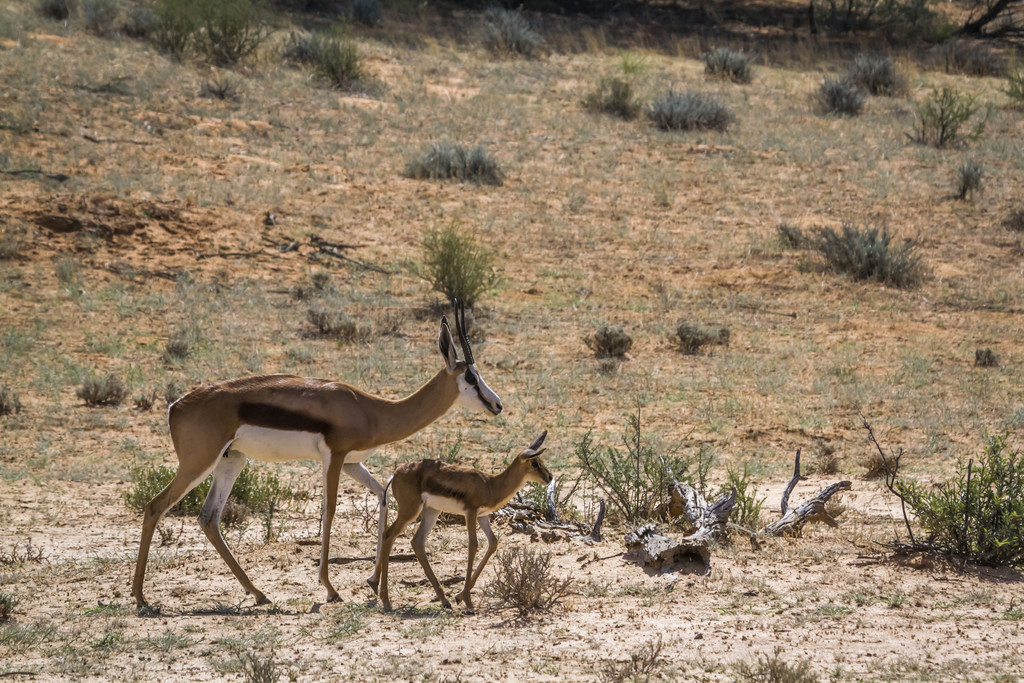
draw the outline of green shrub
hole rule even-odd
[[[90,377],[86,379],[76,393],[78,397],[91,407],[120,405],[127,395],[127,390],[121,380],[114,373],[101,380],[95,377]]]
[[[334,88],[341,90],[351,90],[365,78],[362,63],[362,58],[354,41],[347,37],[347,32],[339,27],[331,31],[314,35],[312,46],[312,64],[316,75]]]
[[[365,26],[371,27],[380,25],[383,21],[383,6],[380,0],[353,0],[351,11],[351,16],[354,21]]]
[[[583,102],[583,106],[590,112],[611,114],[628,121],[636,118],[641,110],[641,106],[635,101],[632,88],[628,81],[618,78],[605,78],[600,81],[597,90],[587,95]]]
[[[1003,222],[1004,227],[1008,230],[1015,233],[1024,233],[1024,206],[1020,206],[1011,210]]]
[[[632,339],[619,325],[601,325],[592,335],[585,336],[584,342],[597,358],[623,358],[630,349],[633,343]]]
[[[682,350],[688,354],[696,354],[702,347],[710,345],[728,345],[730,340],[730,329],[724,326],[710,326],[684,321],[677,323],[676,336]]]
[[[5,385],[0,388],[0,416],[10,415],[21,412],[22,406],[17,396]]]
[[[251,0],[196,0],[199,4],[199,14],[203,30],[199,42],[200,51],[214,64],[225,66],[232,65],[256,51],[270,34],[270,28],[261,10],[255,6]]]
[[[530,25],[520,12],[497,7],[492,7],[483,14],[483,43],[492,53],[500,55],[521,55],[527,57],[532,57],[537,53],[542,43],[542,38]]]
[[[71,8],[69,0],[36,0],[36,11],[42,16],[46,18],[58,21],[63,21],[68,19],[71,12]]]
[[[918,286],[923,278],[925,269],[920,259],[915,241],[907,240],[898,246],[892,244],[892,237],[886,228],[867,227],[860,229],[851,224],[844,224],[838,233],[831,228],[819,228],[810,239],[813,248],[822,255],[827,266],[836,272],[845,273],[857,280],[872,280],[900,288],[912,288]]]
[[[710,96],[695,92],[688,92],[679,93],[671,91],[654,99],[646,109],[646,116],[661,130],[713,130],[724,131],[735,122],[735,117],[726,107]]]
[[[1006,74],[1007,68],[1005,60],[988,46],[982,43],[959,40],[949,40],[932,51],[933,60],[938,62],[947,72],[972,76],[989,76],[1000,77]]]
[[[495,575],[484,590],[486,595],[497,600],[500,607],[509,607],[517,609],[521,617],[527,617],[531,612],[552,610],[572,594],[573,582],[571,578],[560,579],[553,574],[552,553],[519,546],[500,551],[495,556]]]
[[[791,249],[799,249],[805,246],[807,240],[801,228],[797,226],[786,224],[779,224],[776,229],[779,238],[783,245]]]
[[[704,54],[702,58],[705,63],[705,77],[729,80],[735,83],[748,83],[752,80],[750,58],[743,51],[739,51],[726,47],[718,47]]]
[[[146,29],[146,34],[156,46],[177,60],[182,60],[197,38],[201,28],[200,7],[201,0],[157,0],[154,10],[153,24]]]
[[[672,480],[681,480],[687,468],[685,461],[678,458],[663,458],[656,454],[650,443],[649,435],[642,431],[640,409],[629,417],[621,438],[624,450],[608,446],[602,448],[593,444],[593,434],[590,430],[574,442],[575,454],[580,467],[585,476],[591,478],[608,499],[612,508],[620,514],[624,523],[633,524],[651,518],[657,509],[667,504],[668,488]]]
[[[159,16],[152,6],[146,5],[132,5],[128,7],[123,27],[125,34],[131,37],[142,39],[150,39],[159,22]]]
[[[731,521],[749,530],[756,530],[762,527],[761,514],[766,497],[757,498],[758,486],[751,473],[749,463],[744,462],[741,471],[731,467],[727,468],[727,480],[721,491],[722,494],[729,494],[734,488],[737,493],[736,503],[730,516]]]
[[[415,274],[430,283],[434,290],[443,294],[446,300],[458,299],[468,308],[472,308],[482,294],[491,289],[498,283],[498,276],[495,269],[495,255],[489,248],[478,243],[477,239],[463,232],[453,223],[440,230],[432,230],[426,233],[423,240],[423,265],[414,267]]]
[[[90,31],[101,36],[109,35],[115,31],[118,16],[121,10],[121,0],[80,0],[82,15],[86,28]]]
[[[847,73],[847,79],[870,94],[889,96],[896,95],[906,91],[907,86],[905,77],[900,73],[891,57],[884,55],[870,55],[861,53],[856,56]]]
[[[490,156],[485,147],[480,146],[470,149],[463,146],[443,141],[439,143],[431,143],[418,158],[408,161],[405,170],[405,175],[410,178],[435,180],[454,179],[464,182],[499,186],[503,183],[502,174],[496,161]]]
[[[962,130],[981,109],[976,97],[961,93],[953,87],[945,87],[941,90],[934,90],[932,95],[917,106],[917,132],[913,139],[922,144],[928,144],[941,148],[957,143],[964,137]],[[983,134],[987,116],[981,119],[965,137],[975,138]]]
[[[1024,69],[1017,69],[1009,74],[1007,80],[1007,89],[1004,91],[1011,100],[1014,106],[1019,108],[1024,105]]]
[[[14,594],[4,592],[0,592],[0,621],[6,621],[10,619],[14,612],[20,601]]]
[[[977,461],[961,462],[957,473],[951,480],[939,485],[925,485],[902,479],[895,479],[894,489],[904,500],[919,523],[928,533],[927,545],[934,550],[984,564],[998,566],[1024,566],[1024,458],[1019,451],[1011,451],[1006,444],[1007,434],[991,438]]]
[[[247,463],[238,477],[232,489],[232,495],[236,503],[243,505],[242,509],[235,508],[232,513],[225,516],[225,523],[240,521],[248,510],[264,513],[280,508],[280,503],[293,495],[273,472],[262,473]],[[164,488],[169,484],[176,474],[176,468],[167,465],[145,464],[134,464],[129,471],[130,486],[123,492],[123,500],[130,509],[140,511]],[[207,478],[170,509],[169,514],[182,515],[198,515],[212,483],[212,476]]]
[[[983,170],[982,166],[973,159],[967,159],[958,167],[957,174],[955,192],[956,198],[962,200],[973,199],[975,193],[981,193],[982,185]]]
[[[827,114],[835,114],[849,116],[855,116],[860,114],[866,101],[866,93],[846,76],[841,78],[826,78],[816,93],[816,100],[821,111]]]
[[[982,367],[997,367],[999,364],[998,356],[989,348],[978,348],[975,353],[975,366]]]

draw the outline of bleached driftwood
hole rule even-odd
[[[794,508],[789,508],[789,497],[800,478],[800,450],[798,450],[795,458],[794,473],[783,494],[780,505],[782,516],[779,520],[767,525],[764,530],[764,536],[796,536],[800,534],[805,524],[811,521],[823,522],[832,527],[838,527],[838,522],[826,511],[826,505],[829,499],[838,492],[851,489],[851,482],[847,480],[836,482],[824,488],[813,498]]]
[[[697,529],[691,534],[675,542],[661,534],[655,525],[647,524],[626,536],[627,558],[642,565],[649,571],[655,572],[667,569],[705,574],[710,571],[710,553],[709,544],[725,535],[729,516],[736,502],[737,494],[735,489],[709,505],[702,495],[692,487],[682,482],[675,482],[672,487],[669,510],[675,517],[682,513]]]
[[[601,499],[597,518],[593,525],[575,521],[560,520],[556,512],[552,511],[551,496],[553,495],[549,487],[546,510],[518,494],[502,508],[491,514],[491,520],[497,523],[507,523],[512,530],[529,535],[535,540],[550,542],[573,540],[581,540],[588,543],[601,540],[600,528],[604,518],[605,508],[605,501]]]

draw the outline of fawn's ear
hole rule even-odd
[[[536,457],[543,453],[546,449],[541,447],[547,435],[547,430],[545,430],[532,442],[528,448],[523,451],[522,456],[526,459],[531,459]]]
[[[453,338],[445,316],[443,316],[441,321],[438,340],[438,346],[441,354],[445,361],[447,370],[451,372],[455,370],[457,362],[456,352]]]

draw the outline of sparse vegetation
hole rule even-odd
[[[848,70],[847,79],[856,86],[875,96],[892,96],[900,94],[907,90],[906,78],[901,74],[892,58],[887,55],[871,55],[862,53],[857,55]]]
[[[965,40],[948,40],[933,51],[934,58],[944,68],[947,73],[955,73],[973,76],[987,76],[1000,77],[1006,73],[1006,63],[1003,57],[984,43]]]
[[[307,321],[312,325],[314,333],[319,336],[349,343],[363,341],[371,337],[371,330],[365,326],[361,326],[346,313],[332,310],[322,305],[313,305],[307,311]]]
[[[498,164],[483,146],[477,146],[472,149],[445,141],[432,143],[423,151],[419,157],[408,162],[405,169],[405,175],[410,178],[436,180],[454,179],[464,182],[498,186],[502,185],[502,174]]]
[[[914,139],[921,144],[929,144],[940,148],[957,144],[966,138],[971,139],[977,138],[983,133],[987,120],[987,116],[976,120],[971,130],[965,134],[964,129],[969,123],[982,109],[975,96],[965,94],[952,87],[945,87],[940,90],[934,90],[932,95],[917,106],[917,128]]]
[[[1011,100],[1014,107],[1019,108],[1024,106],[1024,69],[1018,68],[1009,73],[1007,80],[1007,87],[1004,91]]]
[[[762,527],[761,513],[766,497],[757,498],[758,488],[751,471],[749,463],[743,462],[742,470],[731,467],[727,468],[727,479],[720,492],[725,494],[735,490],[737,494],[736,503],[730,516],[731,521],[749,530],[756,531]]]
[[[276,659],[276,653],[271,649],[266,655],[256,651],[247,652],[242,655],[242,672],[247,683],[276,683],[281,677],[283,673]]]
[[[838,474],[841,470],[841,458],[835,445],[823,440],[815,441],[814,448],[812,452],[812,459],[807,472],[814,474],[829,475]]]
[[[496,55],[518,55],[526,57],[534,57],[538,52],[542,43],[542,39],[539,33],[531,27],[528,21],[519,11],[509,10],[499,7],[492,7],[483,14],[483,43],[486,48]]]
[[[22,410],[22,405],[17,395],[7,387],[4,386],[0,388],[0,417],[18,413]]]
[[[1024,205],[1011,210],[1007,216],[1003,223],[1005,228],[1011,232],[1018,233],[1024,233]]]
[[[807,239],[803,231],[800,227],[788,224],[779,224],[776,229],[779,238],[783,245],[791,249],[798,249],[806,247]]]
[[[515,608],[522,619],[537,611],[550,611],[562,605],[573,592],[574,582],[571,577],[560,578],[555,575],[551,552],[520,546],[497,551],[495,559],[495,574],[485,589],[485,595],[496,600],[500,607]]]
[[[304,55],[313,68],[315,75],[330,86],[340,90],[351,90],[365,80],[362,58],[354,41],[350,38],[344,25],[339,24],[326,31],[315,33],[310,37]]]
[[[980,349],[980,348],[975,351],[975,365],[979,367],[997,367],[999,363],[996,354],[989,348]]]
[[[925,270],[919,256],[916,243],[910,239],[895,246],[887,227],[869,227],[859,228],[851,224],[844,224],[839,233],[831,228],[819,228],[811,239],[813,248],[820,253],[831,270],[849,275],[856,280],[870,280],[905,289],[919,286],[924,276]]]
[[[641,111],[641,105],[635,100],[631,85],[628,81],[620,78],[606,78],[601,80],[596,90],[588,95],[583,102],[584,107],[591,112],[613,115],[628,121],[635,119]]]
[[[584,342],[597,358],[624,358],[632,346],[634,340],[624,331],[623,326],[603,324],[592,334],[585,337]]]
[[[846,76],[841,78],[826,78],[816,93],[816,101],[822,113],[850,116],[860,115],[866,101],[866,95],[856,83]]]
[[[975,194],[981,192],[982,187],[983,167],[974,159],[967,159],[958,167],[955,190],[955,195],[957,199],[962,200],[973,199]]]
[[[225,76],[220,76],[204,81],[199,92],[199,96],[226,101],[239,101],[239,87],[237,81]]]
[[[80,0],[82,16],[85,25],[88,30],[100,36],[106,36],[115,33],[117,20],[121,10],[120,0]]]
[[[384,13],[382,4],[380,0],[353,0],[351,10],[351,14],[353,21],[364,26],[373,27],[380,25],[383,21]]]
[[[782,647],[776,647],[771,655],[765,654],[758,656],[754,662],[740,662],[734,665],[738,680],[751,683],[815,683],[820,680],[811,668],[811,662],[807,659],[800,659],[796,665],[790,664],[782,658]]]
[[[704,347],[714,345],[728,346],[731,335],[729,328],[724,326],[712,326],[684,321],[678,321],[675,336],[681,350],[688,354],[696,354]]]
[[[630,653],[629,660],[622,662],[611,660],[607,661],[601,673],[601,679],[610,683],[621,683],[625,681],[646,681],[664,667],[665,662],[662,656],[663,648],[663,639],[659,634],[658,638],[649,641]]]
[[[120,405],[126,397],[128,392],[122,380],[114,374],[109,374],[103,380],[96,377],[89,377],[85,379],[81,387],[77,390],[76,395],[88,405],[92,407]]]
[[[14,594],[6,592],[0,592],[0,622],[9,620],[12,616],[16,608],[20,602],[19,598]]]
[[[70,9],[69,0],[36,0],[36,9],[39,14],[46,18],[58,21],[62,21],[68,19],[70,15]]]
[[[751,64],[750,57],[741,50],[736,50],[726,47],[717,47],[702,56],[705,66],[705,75],[710,78],[722,79],[743,84],[750,83],[752,79]]]
[[[594,444],[592,430],[586,433],[573,443],[578,464],[587,478],[591,479],[607,497],[612,507],[621,516],[622,523],[633,524],[651,518],[655,509],[666,505],[669,482],[683,479],[688,465],[681,459],[656,453],[651,442],[651,435],[642,431],[641,410],[639,406],[629,417],[621,439],[624,450],[609,446],[602,447]]]
[[[697,130],[711,130],[724,131],[736,121],[735,116],[722,104],[712,97],[701,93],[688,91],[680,93],[672,90],[655,98],[647,107],[645,111],[648,118],[660,129],[674,131]]]
[[[414,268],[414,273],[429,283],[435,291],[444,295],[447,302],[457,298],[467,308],[473,308],[482,295],[497,285],[499,277],[495,267],[495,256],[492,250],[479,242],[479,238],[470,235],[451,222],[443,228],[428,231],[423,237],[423,263]]]
[[[247,517],[249,511],[261,513],[280,509],[282,502],[292,496],[292,492],[283,485],[277,475],[272,472],[262,472],[247,463],[235,482],[223,516],[223,524],[230,525],[239,522]],[[129,470],[130,485],[123,493],[124,502],[132,510],[141,511],[152,498],[170,483],[177,471],[174,467],[136,462]],[[212,477],[208,477],[173,506],[168,514],[197,515],[201,509],[212,482]]]

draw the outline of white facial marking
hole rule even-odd
[[[459,393],[456,404],[475,410],[486,410],[494,414],[500,413],[502,409],[500,398],[490,389],[476,370],[475,366],[468,366],[464,373],[460,374],[457,380]],[[466,376],[471,374],[475,380],[475,384],[467,381]]]

